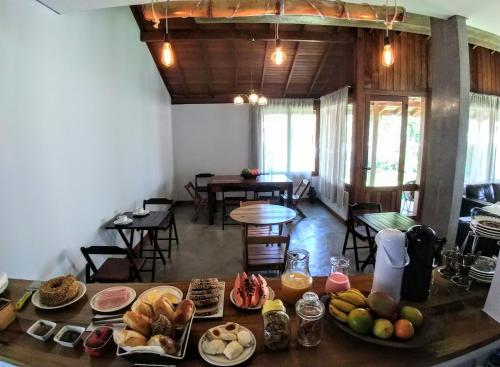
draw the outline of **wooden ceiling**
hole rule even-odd
[[[271,62],[271,55],[274,50],[274,24],[230,24],[226,23],[198,24],[191,18],[168,19],[169,33],[176,57],[176,64],[168,69],[160,61],[166,23],[161,22],[159,30],[154,30],[152,22],[145,20],[139,6],[131,6],[141,33],[141,40],[146,42],[174,104],[193,103],[215,103],[232,102],[235,95],[248,93],[251,88],[269,98],[304,97],[317,98],[345,85],[354,85],[354,49],[356,28],[307,25],[282,24],[279,29],[283,47],[287,55],[287,61],[278,66]]]

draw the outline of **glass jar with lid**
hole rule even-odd
[[[286,349],[289,344],[291,332],[290,319],[286,312],[286,308],[280,299],[268,300],[264,303],[262,311],[264,326],[264,342],[267,348],[274,350]]]
[[[312,283],[312,277],[309,271],[309,252],[302,249],[298,249],[296,250],[288,250],[286,257],[286,265],[284,273],[281,276],[281,294],[284,301],[291,305],[295,305],[297,301],[301,298],[304,293],[311,289]]]
[[[324,304],[320,300],[317,294],[313,292],[306,292],[296,305],[296,311],[298,318],[297,339],[300,344],[306,347],[312,347],[320,344],[322,336],[322,320],[325,310]]]

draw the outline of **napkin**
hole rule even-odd
[[[487,314],[494,319],[500,324],[500,301],[499,303],[500,297],[500,260],[498,260],[496,266],[495,274],[489,290],[488,296],[483,310]]]
[[[495,204],[483,207],[482,210],[486,211],[492,214],[500,217],[500,202],[495,203]]]

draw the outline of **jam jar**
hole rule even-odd
[[[277,299],[275,300],[267,300],[263,306],[262,311],[264,326],[264,342],[267,348],[274,350],[286,349],[289,344],[291,332],[290,319],[286,312],[286,308],[281,300]]]
[[[312,347],[320,344],[322,336],[322,320],[325,310],[324,304],[319,299],[318,295],[313,292],[306,292],[300,300],[296,304],[296,313],[298,317],[297,339],[300,344],[306,347]]]

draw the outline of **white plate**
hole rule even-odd
[[[232,304],[236,307],[240,309],[247,310],[258,310],[262,309],[262,304],[263,306],[262,299],[261,302],[258,306],[245,308],[247,307],[241,307],[236,304],[234,300],[233,293],[234,289],[232,289],[230,293],[230,300]],[[273,300],[275,296],[275,294],[271,287],[268,287],[269,291],[269,300]]]
[[[148,210],[146,210],[142,212],[133,212],[132,215],[138,217],[143,217],[149,215],[150,211]]]
[[[159,286],[151,288],[147,290],[140,294],[138,298],[150,304],[155,301],[151,298],[157,299],[161,294],[171,294],[175,296],[180,302],[183,297],[183,293],[178,287],[171,286],[165,285],[167,286]]]
[[[199,341],[198,346],[198,350],[201,357],[207,362],[213,365],[218,366],[234,366],[242,363],[249,359],[254,353],[256,349],[256,340],[254,334],[248,329],[241,325],[239,329],[248,331],[252,337],[253,342],[251,346],[244,349],[241,355],[237,358],[233,360],[230,360],[222,354],[220,355],[209,355],[203,352],[202,348],[202,344],[206,339],[206,331],[202,336]],[[217,327],[221,327],[225,325],[215,326]]]
[[[219,284],[220,294],[218,303],[216,304],[205,307],[197,307],[196,312],[194,318],[197,319],[223,318],[224,304],[225,286],[225,282],[219,280]],[[203,316],[199,314],[207,313],[214,310],[218,312]],[[186,297],[188,299],[190,298],[191,284],[190,285]]]
[[[132,218],[128,218],[126,221],[122,221],[116,220],[113,222],[115,225],[127,225],[133,222],[133,219]]]
[[[6,273],[2,272],[0,272],[0,294],[1,294],[7,289],[8,285],[8,278]]]
[[[86,291],[86,286],[83,282],[77,281],[79,285],[79,291],[76,297],[70,301],[64,304],[57,306],[47,306],[42,304],[40,300],[39,291],[38,289],[32,296],[31,299],[32,304],[36,307],[42,309],[52,310],[53,309],[59,309],[70,305],[76,302],[82,298],[85,295]]]
[[[487,280],[474,277],[475,276],[470,275],[470,278],[477,282],[485,284],[489,284],[492,282],[492,278],[491,280]]]
[[[136,296],[136,291],[133,289],[129,287],[123,286],[116,286],[104,289],[97,293],[93,296],[90,302],[90,305],[92,309],[98,312],[112,312],[120,310],[126,307],[131,304],[134,300]],[[104,292],[117,288],[123,288],[128,289],[129,293],[129,297],[124,303],[119,306],[107,309],[99,308],[96,303],[98,296]]]

